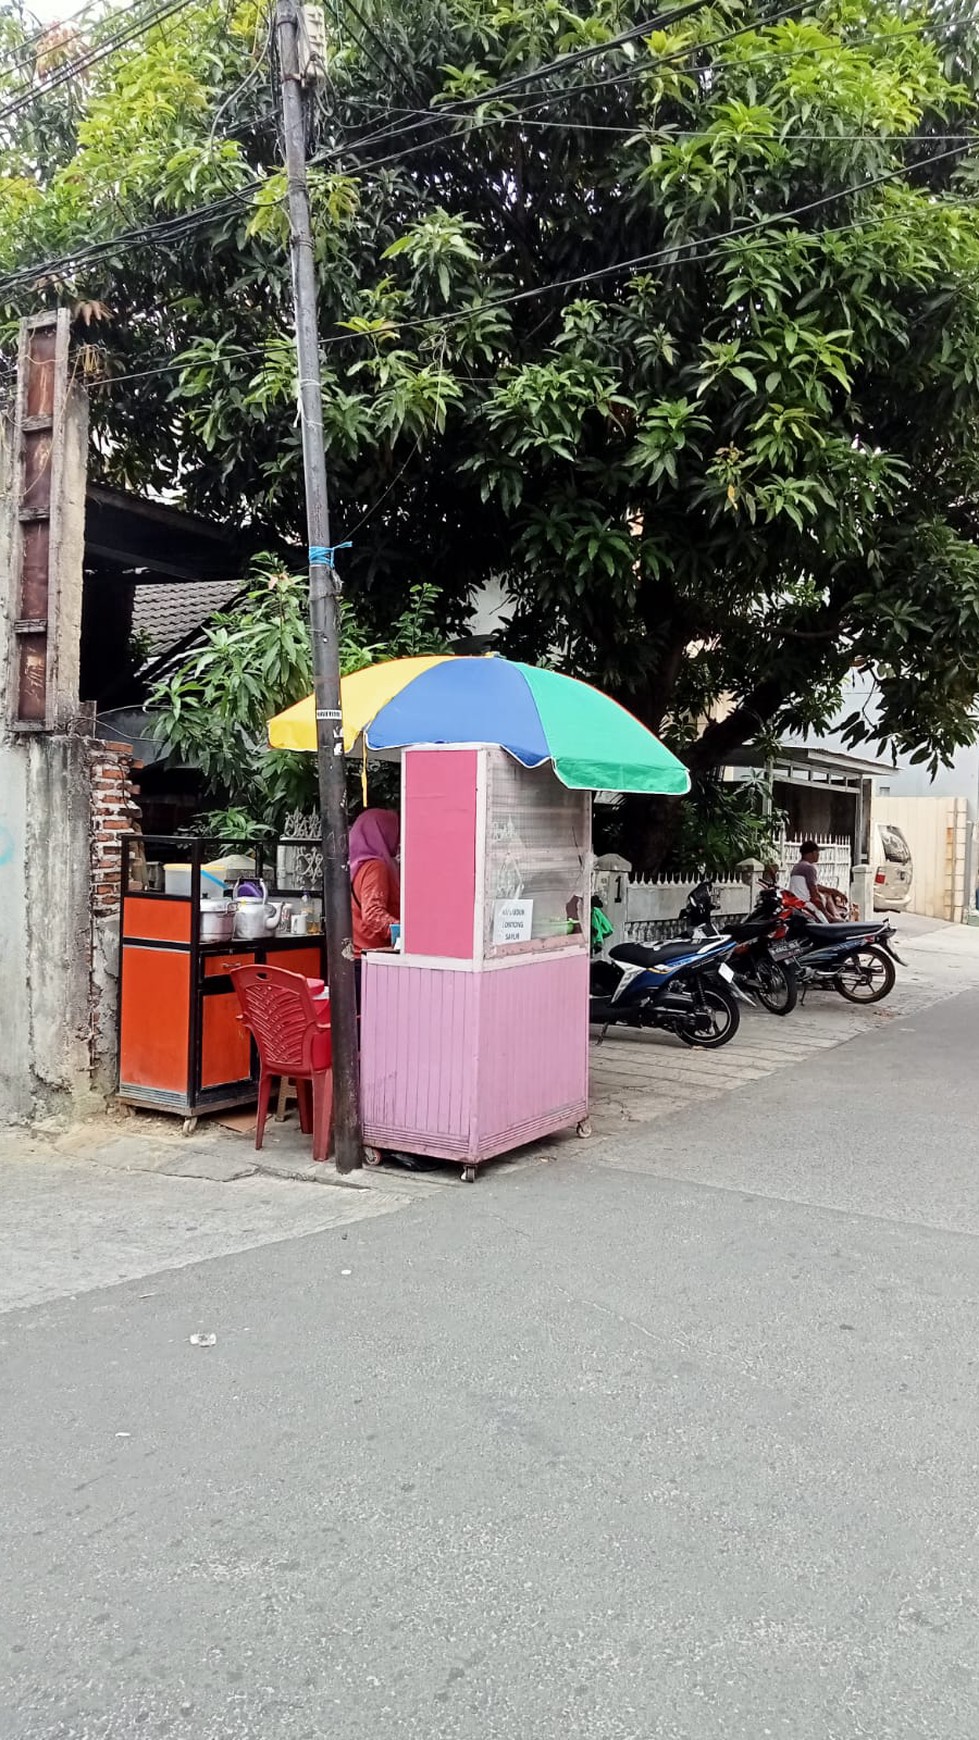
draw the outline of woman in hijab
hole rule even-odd
[[[400,841],[400,819],[395,811],[369,807],[359,815],[350,829],[350,869],[352,893],[353,943],[356,957],[372,949],[389,948],[391,944],[391,927],[400,921],[400,876],[396,858]]]

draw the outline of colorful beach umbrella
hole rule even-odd
[[[497,657],[431,657],[385,661],[343,678],[341,689],[345,752],[387,752],[418,744],[497,744],[528,769],[551,763],[558,778],[569,788],[683,795],[691,786],[686,767],[623,707],[591,686],[555,671]],[[309,752],[316,749],[315,704],[311,695],[268,722],[271,747]]]

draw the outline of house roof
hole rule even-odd
[[[237,531],[185,513],[162,502],[145,499],[122,491],[91,487],[86,492],[86,559],[124,571],[136,586],[173,582],[197,583],[240,578],[252,549],[248,539]]]
[[[169,649],[199,628],[230,601],[241,589],[241,579],[195,583],[140,585],[135,592],[132,623],[134,635],[146,636],[153,654]]]
[[[782,742],[770,760],[762,757],[757,749],[745,748],[734,752],[727,757],[727,765],[737,770],[770,771],[773,778],[781,782],[808,786],[819,785],[840,789],[856,789],[866,777],[885,775],[892,770],[887,762],[857,757],[832,749]]]

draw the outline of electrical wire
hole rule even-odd
[[[904,164],[855,185],[780,213],[774,213],[719,235],[697,238],[570,278],[492,298],[478,308],[461,309],[453,315],[424,317],[418,321],[400,322],[401,326],[427,325],[461,318],[557,290],[575,288],[606,277],[669,261],[672,266],[716,257],[719,246],[746,234],[806,213],[963,152],[976,140],[963,135],[955,146],[910,166]],[[20,268],[0,279],[0,290],[12,290],[70,267],[76,270],[127,249],[176,241],[249,201],[266,183],[258,178],[251,184],[192,212],[180,214],[80,248],[71,253]],[[147,29],[162,15],[180,10],[189,0],[175,0],[142,22],[140,29]],[[680,251],[709,245],[713,251],[679,258]],[[705,42],[677,52],[688,54],[710,45]],[[311,161],[322,161],[339,155],[333,151]],[[370,164],[371,173],[392,158]],[[726,32],[720,42],[743,32]],[[405,156],[418,145],[393,156]],[[353,140],[353,148],[364,142]],[[520,116],[505,119],[519,122]],[[642,69],[632,68],[629,76]]]
[[[207,141],[208,149],[213,146],[218,124],[222,116],[256,79],[267,71],[267,58],[270,54],[275,27],[273,13],[271,7],[267,11],[265,21],[265,41],[261,55],[237,85],[221,103],[213,118]]]
[[[22,267],[0,277],[0,293],[23,288],[39,279],[62,276],[66,271],[96,264],[106,255],[111,256],[144,246],[162,245],[179,240],[248,202],[267,185],[265,178],[257,178],[252,183],[202,207],[161,220],[151,225],[142,225],[99,241],[84,245],[70,252]]]
[[[253,182],[205,206],[83,246],[71,252],[22,267],[0,277],[0,292],[8,292],[42,278],[96,263],[105,255],[113,255],[132,248],[175,241],[252,199],[267,184],[264,178],[256,178]],[[960,142],[913,165],[901,164],[853,186],[821,197],[815,202],[775,214],[721,236],[706,237],[708,242],[727,241],[737,234],[804,213],[963,153],[976,140],[965,136]],[[676,254],[677,243],[670,248],[598,270],[597,277],[635,268]],[[594,274],[541,288],[568,288],[591,279]],[[326,153],[310,160],[311,166],[333,158],[337,153]],[[539,293],[537,289],[514,293],[517,300]],[[696,239],[681,246],[697,246]],[[380,166],[376,163],[370,166],[373,173]]]
[[[528,104],[528,112],[557,100],[563,100],[630,80],[652,69],[699,54],[710,48],[758,31],[759,25],[755,22],[651,57],[643,63],[636,63],[622,72],[586,85],[572,85],[561,91],[548,93]],[[516,81],[511,80],[487,89],[468,99],[442,105],[428,111],[414,111],[420,118],[436,121],[445,118],[459,118],[474,107],[482,107],[512,89]],[[521,83],[548,76],[572,59],[576,64],[614,49],[619,39],[614,38],[601,45],[593,45],[522,76]],[[375,143],[386,143],[416,129],[410,125],[399,129],[382,130],[351,142],[354,147]],[[767,28],[804,10],[808,0],[794,0],[792,4],[773,14],[764,24]],[[641,29],[647,35],[655,25],[655,21],[648,21]],[[697,0],[697,4],[686,11],[700,10],[707,0]],[[626,33],[631,41],[637,32]]]
[[[703,10],[711,0],[690,0],[689,4],[680,6],[635,25],[600,44],[592,44],[555,58],[539,67],[514,76],[485,92],[477,93],[448,106],[462,111],[508,93],[527,84],[570,69],[589,59],[613,52],[657,31],[661,31]],[[766,22],[766,27],[780,17],[804,10],[811,0],[796,0],[795,4]]]
[[[660,128],[639,122],[626,126],[577,121],[529,118],[519,112],[495,117],[484,124],[488,127],[499,126],[525,127],[565,132],[601,133],[633,138],[648,134],[651,142],[672,145],[714,140],[725,142],[734,137],[711,129],[697,130]],[[931,134],[862,132],[858,133],[763,133],[759,131],[737,135],[737,141],[747,143],[759,142],[772,144],[815,143],[830,145],[842,143],[930,144],[972,140],[979,145],[979,133],[941,133]],[[460,133],[454,137],[467,138],[468,133]],[[398,111],[406,113],[418,113],[422,111]]]
[[[403,81],[405,68],[395,58],[378,32],[354,0],[345,0],[346,7],[360,24],[362,29],[383,55],[395,77],[399,82]],[[368,61],[380,75],[383,81],[385,75],[377,60],[369,54],[362,41],[359,46]]]
[[[398,332],[423,328],[443,329],[462,320],[563,290],[576,289],[622,273],[662,266],[672,269],[726,258],[729,245],[747,235],[770,229],[892,180],[908,172],[904,165],[832,193],[715,234],[672,243],[655,251],[580,274],[492,297],[463,309],[391,322]],[[110,387],[207,366],[179,358],[169,364],[89,382],[89,388]],[[322,337],[321,348],[360,341],[367,335],[348,331]],[[868,220],[863,216],[830,227],[820,235],[836,236],[857,230]],[[267,356],[268,343],[251,351],[238,352],[232,360],[249,361]],[[930,164],[956,155],[969,147],[961,145],[935,155],[916,168],[928,168]],[[702,250],[679,258],[682,251],[693,248]],[[226,357],[214,362],[215,368],[225,365]]]
[[[792,6],[775,15],[762,27],[756,23],[684,46],[588,84],[575,85],[537,97],[510,117],[488,117],[458,136],[464,138],[504,120],[513,121],[527,117],[535,110],[626,83],[654,67],[691,58],[709,48],[757,31],[790,16],[799,10],[799,6]],[[384,128],[373,134],[364,134],[350,142],[351,147],[388,143],[416,131],[419,123],[460,117],[457,110],[447,104],[434,109],[393,111],[415,116],[416,123],[397,128]],[[810,51],[809,45],[800,45],[790,49],[780,50],[773,48],[768,51],[771,56],[795,58]],[[715,58],[703,70],[712,72],[719,66],[744,66],[743,61]],[[855,46],[879,40],[893,42],[893,33],[878,33],[853,42]],[[495,87],[480,94],[478,104],[484,104],[495,96]],[[909,27],[908,34],[925,29],[925,24]],[[421,142],[410,150],[422,149],[425,142]]]
[[[44,80],[0,109],[0,123],[15,116],[69,81],[89,71],[117,50],[191,4],[193,0],[164,0],[164,2],[130,28],[94,45],[82,55],[59,68]]]
[[[45,24],[38,24],[38,28],[14,46],[15,55],[22,57],[11,62],[0,61],[0,76],[5,76],[23,70],[35,60],[37,51],[46,38],[69,27],[77,27],[82,20],[105,4],[105,0],[86,0],[85,4],[62,20],[52,20]],[[118,10],[131,11],[138,0],[131,0],[131,4]]]

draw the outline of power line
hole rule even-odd
[[[762,25],[755,23],[686,45],[604,78],[547,93],[532,100],[513,115],[487,117],[457,136],[468,138],[476,131],[484,131],[497,124],[515,123],[542,108],[629,82],[654,67],[691,58],[709,48],[746,35],[755,33],[795,14],[801,8],[795,4],[774,15]],[[448,104],[425,110],[399,110],[394,112],[415,117],[415,124],[392,128],[383,128],[350,141],[350,150],[372,144],[385,144],[415,132],[418,124],[446,119],[464,119],[459,110]],[[765,47],[769,57],[794,59],[811,52],[811,45],[802,44],[791,48]],[[420,142],[376,162],[371,167],[381,167],[401,156],[424,148],[429,141]],[[894,41],[894,33],[884,31],[853,40],[852,47],[876,41]],[[712,72],[722,66],[742,67],[745,63],[736,59],[728,60],[718,57],[702,70]],[[497,87],[493,87],[471,100],[478,107],[495,97]],[[923,23],[908,28],[904,35],[918,34],[927,26]]]
[[[561,73],[590,59],[613,52],[657,31],[662,30],[704,9],[710,0],[691,0],[691,3],[678,7],[635,25],[600,44],[592,44],[558,57],[538,67],[516,75],[485,92],[477,93],[446,107],[460,111],[476,106],[527,84],[549,76],[553,73]],[[776,21],[778,17],[803,10],[810,0],[797,0],[796,4],[766,23]]]
[[[675,242],[658,250],[569,277],[488,298],[483,302],[442,314],[402,320],[392,317],[392,325],[398,332],[424,327],[439,328],[501,308],[566,289],[575,289],[621,273],[657,266],[677,267],[702,264],[726,256],[727,245],[747,235],[774,227],[907,174],[905,165],[834,192],[712,235]],[[155,368],[114,376],[89,383],[91,387],[107,387],[208,366],[183,358]],[[362,340],[370,334],[343,331],[321,339],[322,348]],[[263,346],[214,361],[214,368],[228,360],[249,361],[267,356],[268,341]],[[825,236],[842,234],[861,227],[868,219],[859,217],[817,233]],[[968,145],[959,145],[934,156],[915,168],[927,168],[934,162],[960,154]],[[703,250],[680,259],[681,251],[693,248]]]
[[[36,278],[53,275],[67,268],[79,269],[96,264],[103,257],[132,247],[162,245],[177,240],[250,200],[266,183],[259,177],[251,185],[236,190],[221,199],[189,213],[178,214],[149,226],[143,225],[118,235],[80,247],[72,252],[20,268],[0,279],[0,290],[24,287]],[[805,207],[797,208],[800,213],[909,172],[913,168],[926,168],[931,163],[959,153],[975,141],[971,135],[935,136],[936,142],[946,137],[963,141],[951,151],[940,153],[915,165],[902,165],[848,189],[829,195]],[[668,257],[675,258],[676,244],[655,255],[640,256],[635,262],[625,262],[605,268],[584,277],[514,293],[512,298],[497,299],[498,304],[544,293],[547,289],[571,287],[576,284]],[[371,174],[388,162],[401,159],[423,146],[417,144],[362,168],[361,173]],[[180,10],[189,0],[171,0],[171,4],[160,8],[139,26],[146,30],[161,15]],[[500,120],[518,125],[523,116],[489,117],[479,127],[495,126]],[[346,154],[346,149],[321,154],[312,161],[324,162]],[[673,52],[688,55],[709,46],[708,41]],[[757,223],[768,224],[794,214],[791,209],[785,214],[773,214]],[[707,237],[707,241],[722,241],[758,225],[750,225],[729,233],[727,237]],[[445,110],[428,115],[426,111],[404,111],[424,115],[426,119],[443,117]],[[715,41],[723,42],[743,31],[726,32]],[[562,93],[553,93],[544,101],[575,94],[573,90]],[[912,136],[895,136],[904,142],[917,143]],[[366,142],[363,138],[351,142],[351,150]],[[642,68],[634,67],[627,76],[634,77]],[[835,136],[818,136],[830,144]],[[694,241],[683,246],[700,245]],[[544,125],[560,125],[560,123],[540,123]],[[882,136],[870,135],[874,140]],[[787,11],[799,10],[794,6]]]
[[[219,122],[222,116],[228,109],[256,79],[266,72],[266,58],[272,47],[274,39],[274,21],[270,6],[264,20],[259,19],[259,26],[264,22],[266,39],[261,54],[236,86],[223,100],[216,111],[213,118],[207,141],[209,147],[213,144]],[[256,124],[260,125],[263,118],[257,120]],[[256,45],[253,41],[253,54]]]
[[[653,56],[643,63],[638,62],[624,71],[586,85],[572,85],[563,90],[546,93],[529,104],[526,113],[555,101],[562,101],[633,79],[654,68],[692,57],[709,49],[792,17],[804,9],[809,0],[795,0],[792,4],[773,14],[761,28],[757,22]],[[441,105],[434,109],[413,111],[419,120],[432,121],[459,118],[469,109],[482,106],[510,90],[516,81],[506,81],[458,103]],[[577,64],[613,49],[618,38],[593,46],[522,76],[521,83],[546,76],[572,59]],[[403,128],[382,130],[351,141],[352,148],[374,143],[383,144],[416,129],[410,125]],[[646,35],[656,26],[654,20],[639,28]],[[707,0],[698,0],[698,5],[685,10],[698,10]]]
[[[102,257],[144,246],[163,245],[178,240],[253,199],[268,184],[264,178],[256,178],[252,183],[202,207],[96,241],[65,254],[27,265],[0,277],[0,293],[18,289],[38,279],[97,264]],[[717,243],[730,240],[736,235],[797,216],[960,154],[978,141],[972,136],[959,136],[960,142],[913,165],[901,164],[848,188],[839,190],[799,207],[772,214],[722,235],[703,238],[705,242]],[[666,258],[675,259],[677,248],[701,245],[696,239],[602,269],[584,277],[514,293],[501,301],[520,300],[556,288],[563,288]],[[328,153],[310,161],[325,161],[338,154]]]
[[[464,313],[482,312],[486,308],[509,305],[557,290],[580,287],[603,278],[657,264],[677,265],[699,264],[723,254],[723,245],[812,212],[953,156],[960,154],[969,147],[960,143],[913,166],[902,165],[864,180],[846,189],[838,190],[782,212],[771,213],[722,233],[673,243],[654,252],[562,280],[508,294],[496,299],[490,299],[479,308]],[[681,249],[710,244],[709,251],[681,259],[676,257]],[[838,227],[842,229],[859,226],[859,219],[852,224]]]
[[[235,207],[246,203],[268,183],[262,178],[215,201],[186,213],[163,219],[152,225],[142,225],[90,244],[84,245],[73,251],[22,267],[0,278],[0,292],[25,286],[36,280],[61,275],[67,270],[97,264],[103,255],[112,255],[145,245],[162,245],[177,240],[221,216],[228,215]]]
[[[0,122],[20,113],[67,82],[90,70],[113,53],[167,18],[185,9],[193,0],[166,0],[131,27],[95,45],[76,59],[59,68],[47,78],[15,99],[0,110]]]
[[[15,55],[22,57],[8,63],[0,61],[0,74],[14,73],[28,66],[35,57],[36,51],[46,38],[65,28],[77,26],[83,18],[103,5],[105,0],[86,0],[85,4],[63,20],[52,20],[45,24],[39,25],[38,29],[14,45]],[[131,0],[131,4],[120,10],[131,11],[138,0]]]
[[[360,24],[363,31],[376,46],[387,62],[389,68],[400,82],[404,73],[404,67],[397,62],[381,36],[354,0],[346,0],[347,8]],[[363,42],[359,45],[366,58],[383,79],[384,74],[377,60],[367,50]]]

